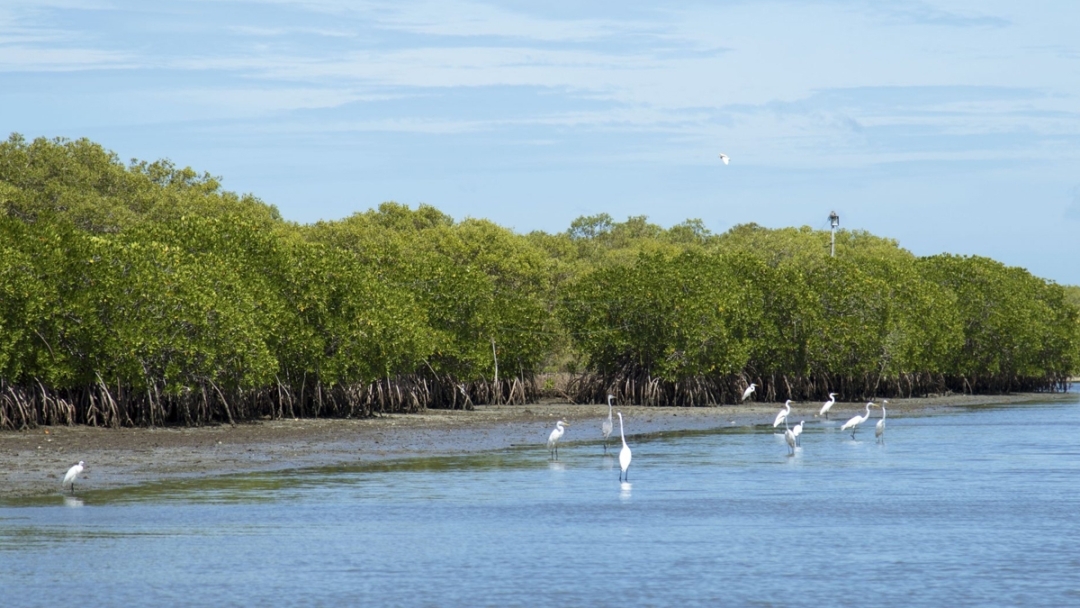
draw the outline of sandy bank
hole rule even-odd
[[[357,463],[389,459],[502,449],[520,445],[533,445],[543,455],[545,439],[559,417],[571,424],[563,441],[567,443],[601,440],[600,423],[607,413],[607,405],[577,405],[553,402],[520,406],[481,406],[471,412],[432,410],[416,415],[391,415],[365,420],[318,419],[278,420],[246,424],[194,428],[106,429],[82,427],[46,427],[24,432],[0,432],[0,499],[58,492],[62,475],[71,464],[83,459],[89,466],[79,487],[87,490],[119,487],[152,480]],[[628,423],[628,435],[709,429],[728,426],[770,424],[779,406],[773,402],[747,405],[691,408],[619,407]],[[958,408],[1078,399],[1074,394],[1024,394],[1000,396],[951,396],[938,398],[889,400],[890,416],[929,415]],[[836,403],[830,416],[842,420],[864,410],[861,403]],[[822,404],[816,402],[796,404],[792,419],[812,419]]]

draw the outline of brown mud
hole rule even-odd
[[[607,416],[607,405],[546,402],[538,404],[507,406],[479,406],[473,411],[428,410],[417,414],[387,415],[370,419],[302,419],[270,420],[245,424],[179,428],[145,428],[41,427],[31,431],[0,431],[0,499],[58,493],[64,472],[80,459],[86,462],[86,470],[77,483],[77,490],[97,490],[172,479],[325,466],[362,464],[384,460],[496,450],[517,446],[535,446],[538,458],[547,458],[545,442],[556,421],[561,418],[570,423],[562,443],[601,442],[600,422]],[[626,420],[627,436],[770,424],[780,404],[753,403],[741,405],[692,408],[617,406]],[[982,396],[954,395],[942,397],[888,400],[889,417],[922,416],[963,408],[1078,399],[1076,394],[1039,394]],[[834,404],[829,418],[842,420],[864,411],[862,402]],[[791,420],[813,420],[820,407],[820,402],[794,403]],[[619,442],[617,418],[611,446]]]

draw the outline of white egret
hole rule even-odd
[[[557,452],[557,443],[562,437],[565,431],[564,426],[568,426],[570,425],[563,420],[559,420],[556,424],[556,428],[550,433],[548,440],[547,445],[552,454],[552,457],[557,460],[558,457]]]
[[[755,392],[756,387],[756,383],[751,383],[745,390],[742,395],[741,400],[744,401],[753,393]]]
[[[819,416],[824,416],[828,421],[828,413],[830,409],[835,403],[835,393],[829,393],[830,399],[824,403],[819,413]]]
[[[730,157],[723,153],[719,153],[719,157],[725,165],[729,164]]]
[[[612,406],[613,395],[609,394],[607,397],[609,408],[609,413],[607,419],[602,422],[602,428],[601,428],[604,439],[604,450],[606,453],[608,439],[613,429]]]
[[[788,446],[790,451],[790,455],[795,455],[796,440],[796,436],[791,429],[786,429],[784,434],[785,440]]]
[[[74,494],[74,483],[78,475],[83,472],[85,463],[80,460],[77,464],[69,468],[64,477],[62,483],[62,488],[66,486],[70,485],[72,494]]]
[[[798,424],[792,427],[791,431],[796,440],[797,444],[799,441],[798,439],[803,431],[805,421],[801,420]]]
[[[622,447],[619,454],[620,471],[620,482],[624,481],[628,481],[628,468],[630,465],[632,456],[631,451],[626,442],[625,439],[623,427],[623,418],[621,412],[618,412],[618,415],[620,423],[620,435],[622,442]]]
[[[852,439],[855,439],[855,432],[860,424],[866,421],[869,417],[869,409],[872,407],[879,407],[872,402],[868,402],[866,406],[866,414],[861,416],[859,415],[854,416],[842,425],[841,430],[846,430],[850,428],[852,429]]]
[[[885,421],[887,414],[885,406],[888,402],[888,400],[883,400],[881,407],[882,411],[882,415],[879,421],[877,422],[875,430],[875,437],[879,439],[882,442],[884,442]]]
[[[790,399],[785,402],[785,410],[782,410],[777,414],[773,424],[774,428],[778,426],[782,421],[785,425],[785,428],[787,428],[787,424],[786,420],[791,410],[791,401]]]

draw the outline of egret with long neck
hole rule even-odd
[[[620,424],[620,435],[622,442],[622,447],[619,454],[620,471],[620,482],[624,481],[628,481],[628,468],[630,465],[632,456],[631,451],[625,440],[623,425],[623,418],[621,412],[618,412],[618,416]]]
[[[855,432],[860,424],[866,421],[869,417],[869,409],[872,407],[879,407],[872,402],[868,402],[866,406],[866,411],[865,415],[856,415],[843,424],[840,430],[852,429],[852,439],[855,439]]]
[[[613,395],[609,394],[607,397],[609,408],[609,413],[607,419],[602,422],[602,432],[604,439],[604,451],[606,454],[608,439],[613,429],[612,405]]]
[[[554,460],[558,460],[557,444],[565,432],[564,426],[569,426],[569,424],[562,420],[559,420],[556,424],[556,428],[551,432],[547,443],[551,456]]]
[[[756,383],[751,383],[744,391],[741,398],[741,401],[745,401],[751,394],[755,392],[756,388]]]
[[[799,440],[804,428],[804,421],[801,421],[791,429],[792,434],[796,440],[796,444],[799,445],[801,440]]]
[[[883,444],[884,440],[885,422],[887,414],[885,406],[888,402],[887,400],[883,400],[881,407],[882,411],[882,415],[879,421],[877,422],[875,430],[875,437],[879,439]]]
[[[819,413],[819,416],[824,416],[827,421],[828,419],[828,413],[830,409],[835,403],[835,393],[829,393],[829,400],[824,403]]]
[[[787,427],[787,417],[790,413],[791,409],[791,401],[790,399],[785,402],[785,408],[787,409],[782,410],[777,414],[773,424],[774,428],[778,426],[783,421],[785,425],[785,429],[789,428]]]

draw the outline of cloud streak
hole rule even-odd
[[[110,70],[133,69],[143,64],[138,58],[123,52],[114,52],[100,49],[78,48],[41,48],[18,45],[2,45],[0,49],[0,72],[63,72],[93,70]]]
[[[890,22],[915,25],[940,26],[955,28],[1001,28],[1008,27],[1014,23],[1012,20],[1000,16],[966,11],[958,11],[941,8],[929,2],[916,1],[899,3],[899,6],[892,6],[881,3],[873,3],[870,8],[882,15]]]

